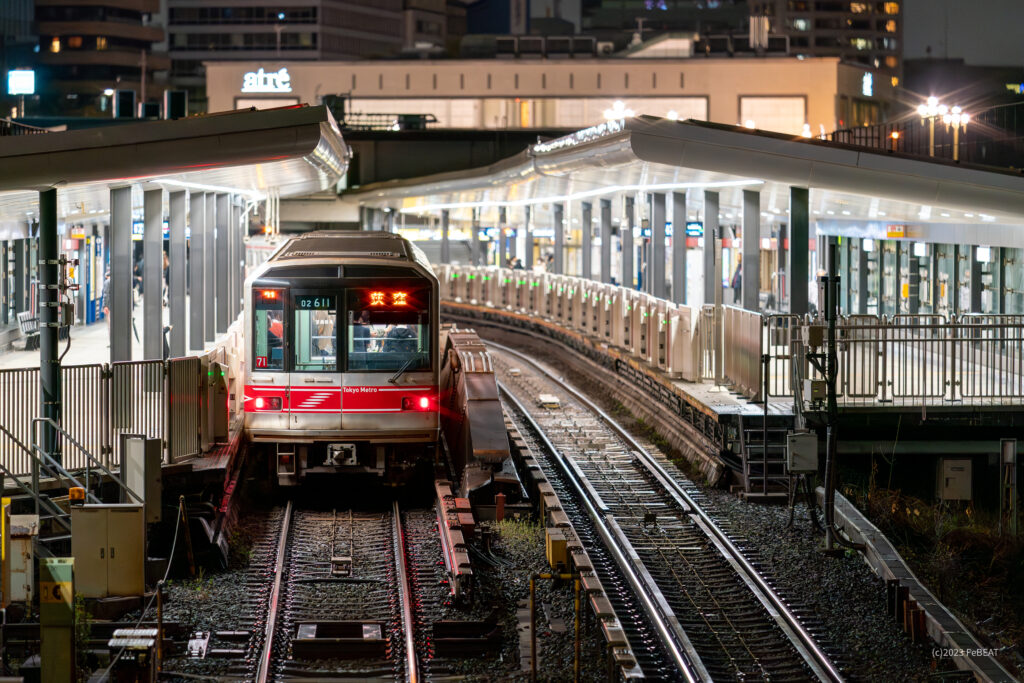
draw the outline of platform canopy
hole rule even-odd
[[[38,189],[58,188],[58,218],[65,222],[103,218],[109,212],[110,188],[120,186],[163,187],[170,191],[184,189],[230,193],[259,201],[272,192],[281,197],[306,195],[333,187],[346,171],[349,153],[335,121],[326,107],[297,106],[270,110],[232,112],[174,120],[138,122],[100,128],[9,137],[0,140],[0,239],[25,237],[26,223],[37,215]]]
[[[696,121],[678,121],[642,116],[630,119],[610,121],[555,140],[538,143],[518,155],[487,167],[404,180],[371,184],[347,194],[364,206],[426,216],[448,208],[454,219],[463,209],[534,206],[534,220],[544,220],[552,203],[612,199],[625,193],[695,190],[698,205],[702,189],[718,190],[723,219],[739,218],[743,190],[760,190],[762,215],[786,214],[790,187],[810,188],[813,219],[888,222],[942,222],[975,226],[1024,224],[1024,179],[1021,174],[835,144],[819,140]]]

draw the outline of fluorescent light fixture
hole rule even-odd
[[[928,205],[923,205],[918,213],[918,217],[923,220],[928,220],[931,218],[931,214],[932,208]]]
[[[915,257],[925,257],[927,253],[927,247],[925,243],[917,242],[913,246],[913,253]]]
[[[979,262],[989,262],[991,258],[991,248],[987,246],[978,246],[976,249],[976,260]]]
[[[744,179],[746,180],[703,182],[639,184],[623,185],[609,185],[565,195],[548,196],[504,201],[499,200],[485,201],[440,203],[406,207],[399,210],[400,213],[420,213],[448,209],[516,207],[565,202],[621,192],[651,192],[688,189],[739,187],[764,184],[765,181],[757,179]]]
[[[883,217],[887,215],[887,213],[883,211],[878,211],[878,216],[882,216]]]
[[[255,190],[213,185],[163,178],[155,178],[148,181],[158,184],[197,190],[231,194],[236,194],[248,197],[258,201],[266,199],[266,194],[262,192]]]
[[[973,218],[975,214],[973,213],[965,213],[964,216],[968,218]]]
[[[869,253],[873,252],[875,247],[874,240],[869,238],[864,238],[862,241],[862,248],[864,252]]]
[[[851,215],[851,212],[848,210],[842,210],[841,214],[847,216]]]

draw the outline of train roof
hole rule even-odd
[[[399,235],[385,232],[373,232],[332,230],[330,231],[316,231],[292,238],[285,245],[275,256],[275,260],[316,257],[383,258],[397,258],[415,260],[415,256],[408,241]]]
[[[378,231],[321,230],[291,237],[249,277],[250,281],[267,277],[283,277],[286,270],[292,278],[293,265],[303,267],[319,264],[330,265],[362,264],[377,267],[395,266],[409,268],[418,266],[422,275],[434,280],[433,271],[423,251],[417,246],[398,234]]]

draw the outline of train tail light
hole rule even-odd
[[[282,410],[283,404],[283,399],[280,397],[261,397],[263,396],[252,399],[250,403],[251,407],[250,411],[278,411]]]
[[[402,398],[402,411],[428,411],[432,409],[432,402],[430,398],[426,396],[412,397],[406,397]]]

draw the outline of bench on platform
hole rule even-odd
[[[24,350],[35,350],[39,349],[39,318],[29,311],[25,311],[17,314],[18,323],[21,333],[25,340],[25,345]]]

